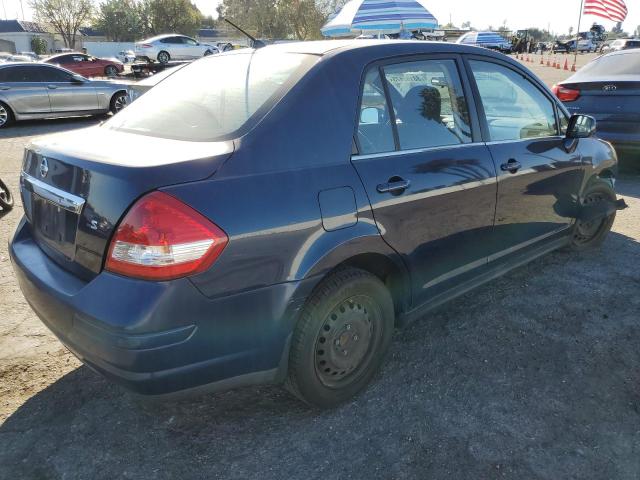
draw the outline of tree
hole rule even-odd
[[[30,5],[33,10],[36,21],[49,25],[62,37],[66,47],[74,49],[76,44],[76,36],[80,27],[87,24],[91,18],[93,11],[93,5],[91,0],[30,0]]]
[[[140,12],[140,7],[134,0],[108,0],[100,5],[95,25],[96,29],[104,33],[109,40],[119,42],[128,42],[136,40],[141,35],[147,34],[142,23]]]
[[[473,30],[472,25],[470,21],[466,21],[462,23],[461,28],[464,29]]]
[[[47,42],[41,36],[35,36],[31,38],[30,46],[31,44],[31,50],[38,55],[43,55],[47,53]]]
[[[196,34],[201,25],[203,17],[200,11],[196,6],[188,0],[144,0],[140,10],[143,27],[153,33],[157,34],[174,32],[192,36]]]

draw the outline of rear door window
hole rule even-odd
[[[555,105],[540,89],[522,75],[507,67],[489,62],[471,60],[469,64],[473,73],[484,109],[491,141],[504,141],[553,136],[558,135],[558,131],[555,113]]]
[[[38,69],[34,67],[22,66],[16,66],[18,67],[7,68],[6,79],[5,81],[10,82],[40,82],[41,79],[38,73]]]
[[[455,60],[439,60],[435,59],[384,66],[384,74],[388,83],[389,95],[393,108],[400,150],[437,147],[469,143],[472,141],[468,108],[456,66]]]

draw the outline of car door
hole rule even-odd
[[[183,45],[183,51],[186,58],[198,58],[203,56],[202,49],[197,41],[189,37],[182,37]]]
[[[48,90],[50,104],[52,112],[77,112],[94,111],[99,109],[97,94],[96,90],[88,79],[82,81],[75,78],[72,73],[56,67],[43,65],[39,67],[44,84]]]
[[[183,37],[179,36],[173,36],[162,41],[165,43],[170,55],[172,60],[182,60],[188,58],[188,50],[185,45],[183,41]]]
[[[46,87],[42,84],[38,69],[36,65],[8,65],[0,69],[0,98],[4,101],[18,114],[41,114],[51,112],[48,94]]]
[[[358,153],[352,157],[352,163],[360,175],[369,197],[377,225],[385,241],[403,257],[410,272],[414,305],[418,305],[451,287],[458,282],[478,274],[486,266],[494,220],[496,200],[496,171],[487,147],[482,143],[473,102],[469,102],[469,89],[459,72],[460,58],[455,56],[428,56],[414,60],[373,66],[366,73],[361,93],[360,118],[356,133]]]
[[[555,99],[524,71],[497,60],[470,57],[468,62],[487,145],[497,167],[498,177],[498,189],[495,236],[496,240],[495,251],[491,259],[534,245],[544,240],[553,241],[557,236],[567,235],[574,220],[577,197],[584,174],[583,166],[579,150],[567,151],[557,116],[557,105]]]

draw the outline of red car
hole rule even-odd
[[[99,76],[107,76],[112,77],[124,71],[124,65],[116,59],[107,59],[94,57],[83,53],[64,53],[49,57],[44,62],[61,66],[69,70],[86,77]]]

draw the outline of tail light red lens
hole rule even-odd
[[[176,198],[165,193],[156,191],[146,195],[136,202],[120,223],[110,245],[105,267],[110,272],[132,277],[153,280],[168,280],[199,273],[209,268],[219,256],[229,241],[226,233],[199,213]]]
[[[555,85],[551,88],[553,92],[561,102],[570,102],[574,101],[578,99],[580,95],[580,90],[576,89],[567,88],[560,85]]]

